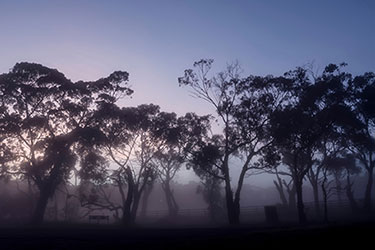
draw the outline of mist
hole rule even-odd
[[[323,243],[332,248],[341,248],[350,244],[369,247],[372,238],[365,235],[375,231],[375,72],[375,45],[374,1],[247,1],[207,0],[175,1],[169,0],[132,2],[128,1],[9,1],[5,0],[0,3],[0,213],[0,249],[152,249],[209,248],[225,249],[276,247],[321,247]]]

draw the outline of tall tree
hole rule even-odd
[[[106,103],[114,103],[119,97],[132,94],[132,90],[127,87],[128,73],[119,71],[114,72],[110,76],[91,82],[80,81],[73,83],[57,70],[33,63],[18,63],[7,73],[0,75],[0,82],[3,104],[2,108],[4,112],[1,118],[7,136],[6,140],[9,145],[15,145],[21,163],[18,174],[31,178],[40,191],[33,218],[33,222],[37,224],[42,222],[48,199],[54,195],[57,186],[68,179],[77,159],[76,149],[89,148],[100,142],[102,137],[100,132],[94,125],[94,114],[98,107]]]
[[[289,104],[279,109],[273,113],[272,120],[272,134],[276,141],[275,145],[289,169],[296,189],[299,220],[302,224],[306,222],[302,193],[302,187],[304,178],[309,174],[311,180],[315,187],[315,202],[318,209],[318,186],[316,182],[319,178],[319,172],[322,166],[316,165],[322,154],[319,153],[321,142],[325,138],[331,138],[338,130],[343,119],[340,113],[349,113],[345,102],[345,84],[351,77],[347,74],[335,73],[339,67],[335,65],[328,65],[323,72],[321,76],[317,77],[310,75],[308,70],[303,68],[298,68],[285,74],[283,82],[289,83],[282,86],[284,90],[290,93],[291,98]]]
[[[359,126],[354,127],[357,129],[350,128],[346,131],[350,138],[352,143],[350,148],[364,167],[368,176],[368,180],[364,197],[364,207],[367,211],[371,211],[371,201],[372,197],[371,193],[373,185],[373,179],[375,164],[375,138],[374,134],[375,128],[375,73],[370,72],[359,76],[357,76],[351,81],[352,93],[352,99],[350,103],[353,109],[352,110],[356,120],[356,121]]]
[[[252,161],[263,150],[271,144],[272,138],[267,135],[267,127],[269,123],[269,114],[279,105],[285,100],[283,95],[273,85],[274,82],[272,77],[259,77],[251,76],[247,78],[240,78],[240,68],[237,64],[229,65],[226,70],[213,77],[209,77],[209,72],[212,66],[213,60],[201,60],[194,63],[195,70],[191,69],[185,70],[184,76],[178,79],[180,86],[187,86],[191,88],[194,95],[199,98],[204,100],[214,107],[218,119],[223,129],[222,135],[215,145],[208,142],[200,148],[200,153],[195,154],[199,158],[194,162],[201,164],[200,167],[218,178],[223,180],[225,187],[225,194],[228,219],[230,224],[238,224],[240,213],[240,196],[243,183],[247,174],[252,168],[257,167]],[[230,175],[230,159],[234,157],[242,159],[242,166],[240,175],[235,190],[233,190],[233,181]],[[207,153],[211,154],[214,146],[219,148],[215,150],[220,153],[215,155],[219,159],[203,160],[204,158],[208,159],[214,155],[205,156],[201,154]],[[220,171],[213,171],[217,169]]]
[[[205,126],[200,124],[201,118],[193,114],[188,114],[184,117],[179,118],[173,113],[160,112],[160,108],[153,104],[127,108],[119,108],[114,105],[105,105],[101,111],[100,117],[105,117],[103,121],[106,125],[103,129],[106,139],[104,151],[117,168],[110,174],[111,181],[117,186],[122,200],[123,224],[133,224],[135,221],[140,200],[145,189],[161,170],[157,163],[165,162],[162,156],[180,142],[181,131],[184,131],[184,135],[196,135],[206,130]],[[184,141],[187,146],[194,145],[194,137],[189,137],[190,139]],[[172,198],[173,203],[172,190],[165,186],[168,193],[168,198]],[[173,172],[176,165],[175,159],[173,159],[173,168],[169,169]],[[182,157],[183,152],[179,152],[178,158]],[[171,174],[168,179],[168,184],[171,180]]]

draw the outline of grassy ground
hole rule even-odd
[[[96,226],[92,225],[45,225],[40,227],[0,228],[0,249],[194,249],[246,249],[271,248],[283,249],[288,248],[299,249],[324,248],[331,247],[336,249],[353,245],[371,250],[375,243],[375,222],[362,222],[350,224],[313,225],[304,227],[294,226],[250,228],[246,226],[236,227],[204,228],[125,228],[107,225]]]

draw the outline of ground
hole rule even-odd
[[[375,222],[353,223],[303,226],[253,227],[245,226],[233,227],[199,228],[138,228],[125,228],[112,226],[94,225],[45,225],[38,227],[0,228],[0,249],[102,249],[228,249],[256,249],[260,248],[295,249],[306,249],[331,247],[335,249],[352,245],[369,249],[373,246],[375,234]]]

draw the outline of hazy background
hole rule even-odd
[[[227,62],[238,60],[244,69],[244,74],[281,74],[295,67],[313,62],[317,70],[321,69],[328,63],[348,62],[348,71],[357,74],[375,70],[375,1],[367,0],[346,1],[342,0],[330,1],[233,1],[203,0],[193,1],[116,1],[70,0],[26,1],[0,0],[0,73],[7,72],[16,62],[25,61],[40,63],[59,70],[72,80],[93,80],[106,76],[116,69],[129,71],[131,84],[135,92],[132,99],[122,101],[123,105],[133,106],[143,103],[154,103],[160,105],[163,110],[176,112],[181,115],[189,111],[201,114],[214,113],[209,105],[200,100],[190,97],[188,90],[178,87],[177,78],[183,74],[183,70],[192,66],[193,62],[202,58],[213,58],[216,62],[213,71],[218,71],[224,68]],[[252,185],[272,185],[273,176],[258,176],[250,179]],[[184,171],[179,173],[179,180],[186,183],[195,177],[192,173]]]

